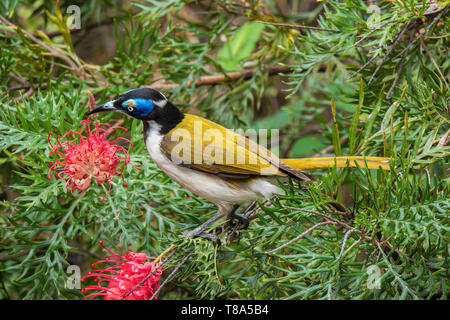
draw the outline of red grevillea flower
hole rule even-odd
[[[95,277],[98,285],[87,286],[82,289],[82,293],[89,291],[97,291],[87,295],[84,299],[91,297],[91,299],[97,296],[104,296],[104,300],[146,300],[150,299],[159,287],[159,279],[162,273],[162,267],[154,264],[156,263],[145,260],[156,259],[143,253],[128,252],[124,255],[117,254],[104,247],[102,241],[99,241],[103,248],[112,254],[105,259],[97,262],[92,265],[94,267],[100,263],[114,263],[115,265],[105,269],[100,269],[91,271],[81,280],[84,281],[89,277]],[[103,282],[108,282],[108,286],[102,286]],[[115,258],[120,258],[126,261],[119,260]]]
[[[111,142],[106,139],[108,134],[117,129],[121,129],[127,131],[125,128],[101,123],[97,123],[88,119],[80,122],[85,125],[78,131],[71,130],[62,136],[56,138],[58,144],[54,145],[50,142],[51,131],[48,137],[51,148],[50,155],[58,155],[62,157],[57,160],[50,162],[51,167],[47,175],[51,179],[50,171],[54,171],[57,177],[67,181],[66,187],[75,197],[80,195],[90,186],[93,177],[98,185],[100,185],[106,182],[110,185],[106,195],[100,201],[104,200],[111,190],[111,182],[114,175],[122,175],[123,171],[123,167],[129,163],[135,168],[141,170],[130,163],[128,151],[124,147],[114,144],[119,140],[124,140],[134,147],[128,139],[120,137]],[[72,136],[78,137],[77,142],[69,138]],[[93,124],[94,128],[90,129]]]

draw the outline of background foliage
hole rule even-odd
[[[448,89],[450,66],[448,1],[329,1],[271,0],[195,1],[157,0],[127,1],[101,0],[87,1],[13,0],[0,2],[0,118],[1,207],[0,222],[0,297],[4,299],[80,299],[80,290],[66,288],[68,265],[79,265],[84,276],[92,263],[108,254],[99,245],[99,239],[115,252],[138,251],[157,256],[169,247],[171,254],[162,278],[175,277],[158,293],[161,299],[447,299],[449,283],[449,189],[448,170],[449,102]],[[46,178],[50,160],[47,133],[61,134],[79,129],[90,90],[100,103],[128,89],[147,85],[161,90],[185,112],[196,113],[231,128],[280,128],[280,152],[282,156],[372,155],[392,157],[391,172],[364,169],[333,169],[310,172],[318,181],[305,188],[293,182],[283,187],[287,193],[246,211],[252,219],[249,229],[233,232],[219,224],[220,244],[201,239],[185,239],[178,236],[215,214],[216,207],[175,184],[157,168],[146,153],[140,122],[110,114],[100,115],[102,122],[117,123],[131,129],[128,136],[136,148],[130,150],[132,162],[143,170],[137,171],[128,166],[124,176],[127,188],[118,179],[106,201],[98,202],[105,190],[95,185],[77,199],[64,188],[64,181]],[[67,25],[67,8],[75,3],[81,10],[81,29],[70,31]],[[375,283],[374,272],[382,277]]]

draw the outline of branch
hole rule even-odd
[[[405,60],[406,60],[409,50],[410,49],[406,50],[400,62],[400,64],[397,71],[396,76],[387,94],[386,95],[386,100],[390,100],[392,93],[396,86],[401,74]],[[410,35],[410,39],[412,38],[414,30]]]
[[[398,23],[398,20],[393,20],[395,21],[389,21],[385,22],[377,27],[372,29],[370,32],[365,35],[351,46],[349,47],[352,48],[358,45],[363,41],[373,34],[374,32],[379,30],[383,28],[387,25],[391,23]]]
[[[409,27],[409,26],[411,22],[410,20],[395,37],[388,51],[383,58],[381,62],[377,67],[371,77],[368,83],[369,84],[371,83],[376,74],[383,64],[387,59],[394,48],[396,47],[402,36]],[[354,76],[358,74],[363,70],[370,64],[371,64],[373,60],[378,56],[374,55],[361,67],[348,78],[349,79],[353,78]]]
[[[188,254],[183,258],[183,259],[166,278],[161,285],[150,298],[149,300],[153,300],[153,299],[159,292],[162,288],[163,287],[177,275],[179,269],[187,260],[194,252],[194,250],[193,250]]]
[[[77,34],[75,33],[85,32],[95,28],[111,24],[115,23],[113,18],[108,18],[110,19],[106,19],[99,22],[87,24],[84,28],[70,30],[71,35],[72,34]],[[46,34],[49,38],[58,37],[56,36],[60,36],[63,34],[59,31],[55,31]]]
[[[0,255],[0,262],[4,262],[9,260],[19,258],[28,254],[30,250],[28,249],[24,249],[20,251],[13,254],[8,254],[6,251],[4,254]]]
[[[312,119],[314,120],[310,122],[300,131],[299,131],[292,136],[289,140],[289,142],[288,146],[284,149],[283,153],[283,157],[288,157],[291,151],[291,150],[299,138],[300,138],[307,135],[315,133],[319,133],[321,132],[323,128],[320,124],[316,123],[310,124],[316,120]]]
[[[175,255],[176,251],[175,249],[163,262],[162,262],[155,266],[155,269],[150,273],[134,287],[121,298],[121,300],[125,299],[128,296],[133,292],[139,287],[146,282],[149,278]],[[160,290],[158,288],[158,290],[154,295]],[[157,260],[154,261],[157,262]]]
[[[435,23],[445,14],[449,11],[450,7],[450,5],[447,5],[444,10],[442,10],[440,14],[436,16],[434,20],[426,27],[422,33],[421,33],[411,42],[409,44],[406,48],[395,57],[396,58],[400,56],[407,51],[419,40],[426,34],[428,33],[428,32]]]
[[[292,207],[288,206],[284,206],[284,208],[288,209],[301,211],[307,213],[318,215],[338,224],[347,229],[353,230],[353,232],[355,232],[366,238],[361,231],[355,229],[351,226],[343,222],[325,214],[312,210],[300,208]]]
[[[447,82],[438,65],[432,55],[428,48],[428,46],[424,43],[423,39],[420,39],[420,42],[422,47],[426,52],[432,63],[436,69],[438,73],[441,80],[445,86],[445,87],[447,91],[449,90],[448,86],[449,87]]]
[[[265,254],[270,254],[283,248],[291,244],[292,243],[297,241],[302,238],[310,232],[316,228],[322,225],[333,224],[335,224],[335,222],[329,221],[324,221],[326,222],[322,222],[315,225],[305,231],[298,236],[294,238],[280,246],[274,249],[268,251],[262,252]]]
[[[341,249],[339,254],[335,261],[338,261],[341,257],[344,251],[345,245],[347,241],[350,234],[356,230],[354,229],[350,229],[345,233],[344,238],[341,244]],[[357,240],[359,241],[362,239]]]
[[[64,53],[59,50],[52,47],[37,38],[23,29],[20,29],[24,36],[25,36],[38,45],[48,51],[51,55],[60,59],[64,61],[69,65],[70,69],[76,72],[81,79],[83,79],[86,77],[82,71],[82,66],[77,64],[68,56]],[[15,30],[19,30],[19,27],[12,23],[4,17],[0,15],[0,22],[11,28]]]
[[[448,138],[449,140],[450,132],[450,128],[441,138],[435,139],[432,141],[431,146],[438,142],[438,146],[445,146],[447,143]],[[417,154],[419,154],[423,152],[425,148],[426,147],[422,147],[418,149]]]
[[[268,25],[279,26],[297,30],[308,29],[320,31],[324,31],[336,33],[340,33],[340,31],[338,30],[328,29],[317,27],[311,26],[307,26],[295,24],[284,23],[280,23],[261,21],[254,21],[256,22]]]
[[[378,65],[368,82],[369,86],[374,78],[376,74],[387,59],[394,48],[396,47],[402,36],[408,29],[412,24],[410,23],[420,20],[416,19],[414,20],[410,20],[395,37],[388,51],[381,61]],[[405,48],[396,56],[392,59],[395,59],[404,54],[408,52],[411,47],[427,33],[430,29],[443,15],[447,13],[450,8],[450,5],[447,5],[434,19],[424,30],[421,34],[408,44],[409,45]],[[377,57],[373,56],[358,70],[351,75],[348,79],[350,79],[361,72],[364,69]],[[427,15],[435,14],[440,11],[433,10],[425,14]],[[367,35],[355,43],[352,47],[359,43],[369,35]],[[373,34],[372,33],[379,28],[371,31],[369,34]],[[386,23],[382,25],[383,27]]]
[[[232,81],[240,80],[241,79],[246,80],[252,77],[254,73],[259,69],[253,68],[240,71],[236,72],[219,74],[204,76],[201,77],[200,80],[193,82],[188,82],[186,87],[190,88],[193,84],[196,87],[210,85],[214,85]],[[271,66],[260,68],[261,72],[267,72],[269,76],[277,75],[287,73],[291,73],[292,69],[288,67],[280,66]],[[156,83],[143,87],[151,88],[155,90],[167,90],[174,89],[180,86],[179,84],[171,83]]]

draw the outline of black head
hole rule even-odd
[[[127,91],[114,100],[104,103],[88,113],[89,115],[94,113],[111,111],[120,112],[141,120],[152,120],[153,116],[161,112],[162,109],[167,105],[168,101],[164,95],[158,91],[148,88],[140,88]]]

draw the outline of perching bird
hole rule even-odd
[[[202,117],[183,113],[160,92],[149,88],[140,88],[127,91],[116,99],[99,106],[88,114],[109,111],[120,112],[143,121],[145,144],[150,155],[159,168],[175,181],[198,196],[202,197],[217,205],[218,214],[190,232],[185,233],[186,237],[201,236],[212,238],[215,236],[203,233],[207,227],[225,215],[231,218],[236,218],[245,223],[245,218],[234,214],[240,204],[259,199],[266,199],[284,192],[277,185],[277,179],[289,177],[304,181],[313,181],[310,177],[300,170],[334,167],[356,166],[355,162],[362,166],[366,164],[368,168],[389,170],[389,158],[352,156],[344,157],[289,159],[280,159],[268,150],[249,139]]]

